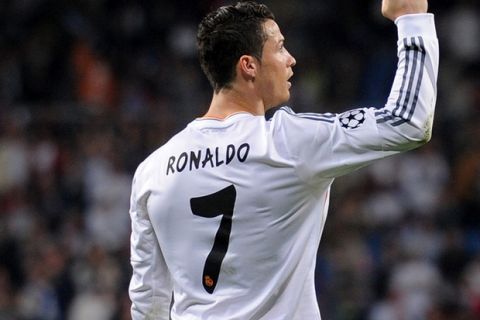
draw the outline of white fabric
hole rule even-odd
[[[399,63],[392,90],[385,107],[381,109],[365,108],[341,114],[296,114],[287,107],[279,109],[270,120],[245,113],[237,113],[224,120],[197,119],[150,156],[139,167],[133,181],[130,216],[132,220],[131,257],[133,272],[130,287],[133,319],[226,319],[305,320],[320,319],[314,284],[314,273],[317,250],[327,215],[330,187],[335,177],[348,173],[378,159],[420,146],[430,138],[436,94],[438,47],[432,14],[404,16],[396,21],[401,37],[398,43]],[[222,261],[218,281],[209,273],[204,277],[203,270],[219,229],[224,231],[223,243],[228,242],[228,248]],[[211,218],[199,216],[208,212],[193,213],[199,205],[190,199],[210,195],[203,207],[228,208],[222,212],[211,212]],[[229,187],[227,193],[234,199],[226,197],[214,200],[212,194]],[[229,204],[233,209],[230,233],[226,227]],[[204,283],[215,285],[212,293],[207,292]]]

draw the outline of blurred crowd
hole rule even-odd
[[[100,320],[129,319],[130,304],[127,291],[130,276],[128,207],[132,174],[139,162],[195,117],[206,111],[212,92],[198,65],[195,44],[196,27],[205,13],[228,2],[217,0],[193,1],[34,0],[0,1],[0,319],[49,320]],[[435,13],[441,51],[437,109],[432,141],[421,149],[388,159],[337,180],[333,187],[330,213],[318,255],[316,283],[323,318],[343,320],[459,320],[480,319],[480,101],[480,3],[474,0],[430,1],[431,11]],[[297,61],[290,105],[298,112],[341,112],[357,106],[382,106],[389,91],[396,65],[396,27],[380,15],[380,1],[369,0],[277,1],[265,1],[276,15],[289,49]]]

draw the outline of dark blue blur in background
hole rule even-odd
[[[224,1],[2,0],[0,4],[0,319],[49,320],[105,320],[130,318],[127,288],[131,272],[129,262],[129,197],[132,174],[140,161],[207,108],[213,93],[197,62],[195,39],[197,24],[210,9],[229,3]],[[421,149],[383,161],[337,181],[332,194],[331,207],[317,262],[316,282],[322,317],[327,320],[480,320],[480,2],[473,0],[431,0],[430,11],[435,13],[441,51],[437,108],[432,142]],[[298,0],[294,1],[267,1],[285,35],[287,48],[297,60],[290,105],[298,112],[340,112],[359,106],[379,107],[385,103],[396,67],[396,26],[380,15],[380,0]]]

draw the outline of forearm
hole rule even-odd
[[[412,142],[413,146],[426,142],[430,139],[434,115],[437,90],[436,86],[438,71],[438,43],[434,23],[434,18],[432,14],[413,14],[400,16],[395,22],[398,28],[398,55],[399,61],[392,88],[385,107],[377,112],[377,122],[382,132],[383,126],[388,126],[407,140]]]
[[[148,241],[145,236],[141,236],[143,242],[139,247],[138,243],[132,246],[132,254],[131,263],[133,271],[129,287],[129,293],[132,303],[131,312],[133,320],[148,319],[169,319],[170,306],[172,295],[172,288],[169,274],[164,262],[157,244]]]
[[[149,217],[147,210],[147,204],[150,192],[137,192],[137,180],[142,180],[140,175],[136,175],[133,182],[130,212],[132,230],[130,239],[132,275],[129,287],[129,293],[132,303],[131,312],[133,320],[156,319],[169,319],[170,307],[172,295],[172,284],[170,274],[161,250],[155,235],[154,229]]]

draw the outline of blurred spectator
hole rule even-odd
[[[0,268],[0,319],[11,320],[15,319],[16,311],[14,307],[15,306],[14,301],[14,297],[11,295],[12,291],[12,286],[9,273],[4,268]]]
[[[467,303],[477,318],[480,318],[480,257],[478,257],[470,263],[466,268],[464,273],[465,287],[465,298]]]
[[[86,41],[79,40],[73,47],[72,57],[76,79],[76,89],[78,97],[78,101],[83,104],[92,108],[94,112],[101,112],[105,108],[111,108],[115,106],[116,102],[116,86],[114,76],[107,62],[95,53]]]
[[[399,168],[398,169],[399,187],[403,201],[406,205],[406,209],[412,212],[417,216],[434,215],[441,201],[441,196],[446,187],[449,176],[449,168],[445,158],[438,149],[438,144],[434,141],[414,153],[407,153],[403,158],[398,161]]]
[[[211,9],[227,1],[115,1],[107,0],[73,1],[32,0],[0,2],[0,319],[89,319],[94,320],[129,319],[128,281],[130,276],[128,207],[132,174],[140,161],[191,120],[205,112],[211,91],[196,59],[195,34],[200,18]],[[352,175],[338,179],[332,190],[331,209],[319,253],[316,274],[318,296],[325,319],[344,320],[468,320],[480,318],[480,145],[478,125],[480,118],[480,4],[474,0],[450,1],[442,0],[429,2],[434,13],[442,48],[436,117],[433,138],[427,146],[397,158],[386,159]],[[297,58],[291,104],[297,111],[338,112],[357,106],[380,106],[388,92],[395,67],[395,27],[380,16],[378,1],[271,1],[267,1],[284,27],[288,48]]]
[[[28,163],[28,150],[24,133],[24,124],[19,113],[14,111],[9,118],[3,121],[3,134],[0,138],[0,193],[6,192],[25,186],[27,182],[29,170]]]

